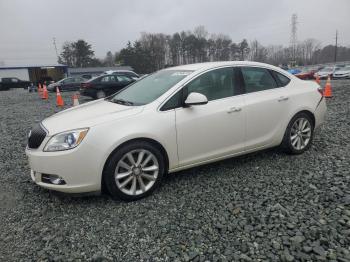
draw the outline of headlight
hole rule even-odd
[[[84,129],[81,129],[73,130],[57,134],[50,138],[50,139],[47,143],[44,149],[44,151],[48,152],[59,151],[68,150],[77,147],[82,141],[86,135],[88,131],[88,128]]]

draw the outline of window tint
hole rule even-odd
[[[116,80],[115,76],[111,75],[107,76],[104,76],[101,80],[101,82],[105,83],[108,82],[117,82],[117,78]]]
[[[217,69],[203,74],[191,82],[186,86],[187,90],[187,94],[194,92],[200,93],[206,96],[209,101],[232,96],[234,95],[234,83],[235,83],[234,79],[233,68],[223,68],[221,69]]]
[[[118,76],[115,76],[119,82],[128,82],[132,81],[129,77],[121,75],[116,75]]]
[[[64,84],[73,83],[74,82],[74,78],[68,78],[62,82],[64,82]]]
[[[165,111],[167,110],[174,109],[181,106],[182,94],[181,90],[174,95],[165,103],[161,109],[161,111]]]
[[[20,81],[18,79],[14,78],[12,78],[12,82],[14,83],[18,83]]]
[[[283,87],[287,85],[290,81],[290,79],[282,74],[275,71],[270,71],[274,74],[276,81],[277,79],[277,83],[279,87]]]
[[[276,88],[277,86],[276,82],[273,78],[269,71],[267,69],[255,67],[242,67],[241,69],[245,84],[246,93],[248,93],[266,90]]]

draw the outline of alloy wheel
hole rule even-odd
[[[143,149],[136,149],[124,154],[117,164],[114,175],[116,184],[119,189],[124,193],[131,196],[136,196],[144,193],[151,189],[157,179],[159,171],[159,164],[157,159],[154,154],[147,150]]]
[[[298,118],[294,123],[292,126],[290,134],[290,139],[292,147],[297,150],[303,150],[309,143],[311,138],[312,132],[312,128],[311,124],[308,119],[304,118]]]

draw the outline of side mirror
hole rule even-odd
[[[191,92],[187,97],[185,101],[185,105],[189,106],[194,105],[203,105],[208,103],[208,100],[206,96],[202,94],[194,92]]]

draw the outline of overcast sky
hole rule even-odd
[[[59,53],[63,42],[83,39],[91,44],[97,57],[103,58],[108,50],[114,52],[125,46],[128,40],[134,41],[139,37],[141,32],[165,33],[170,34],[183,30],[191,30],[200,25],[205,26],[209,33],[222,33],[230,36],[234,42],[238,42],[245,38],[249,40],[256,39],[265,45],[272,44],[279,44],[288,45],[290,37],[290,20],[293,13],[298,14],[298,27],[297,36],[299,41],[308,38],[315,38],[321,41],[322,45],[333,44],[337,28],[339,32],[339,41],[340,45],[350,46],[350,0],[198,0],[97,0],[0,0],[0,60],[7,65],[33,63],[49,63],[56,62],[55,50],[53,44],[53,37],[55,37]]]

